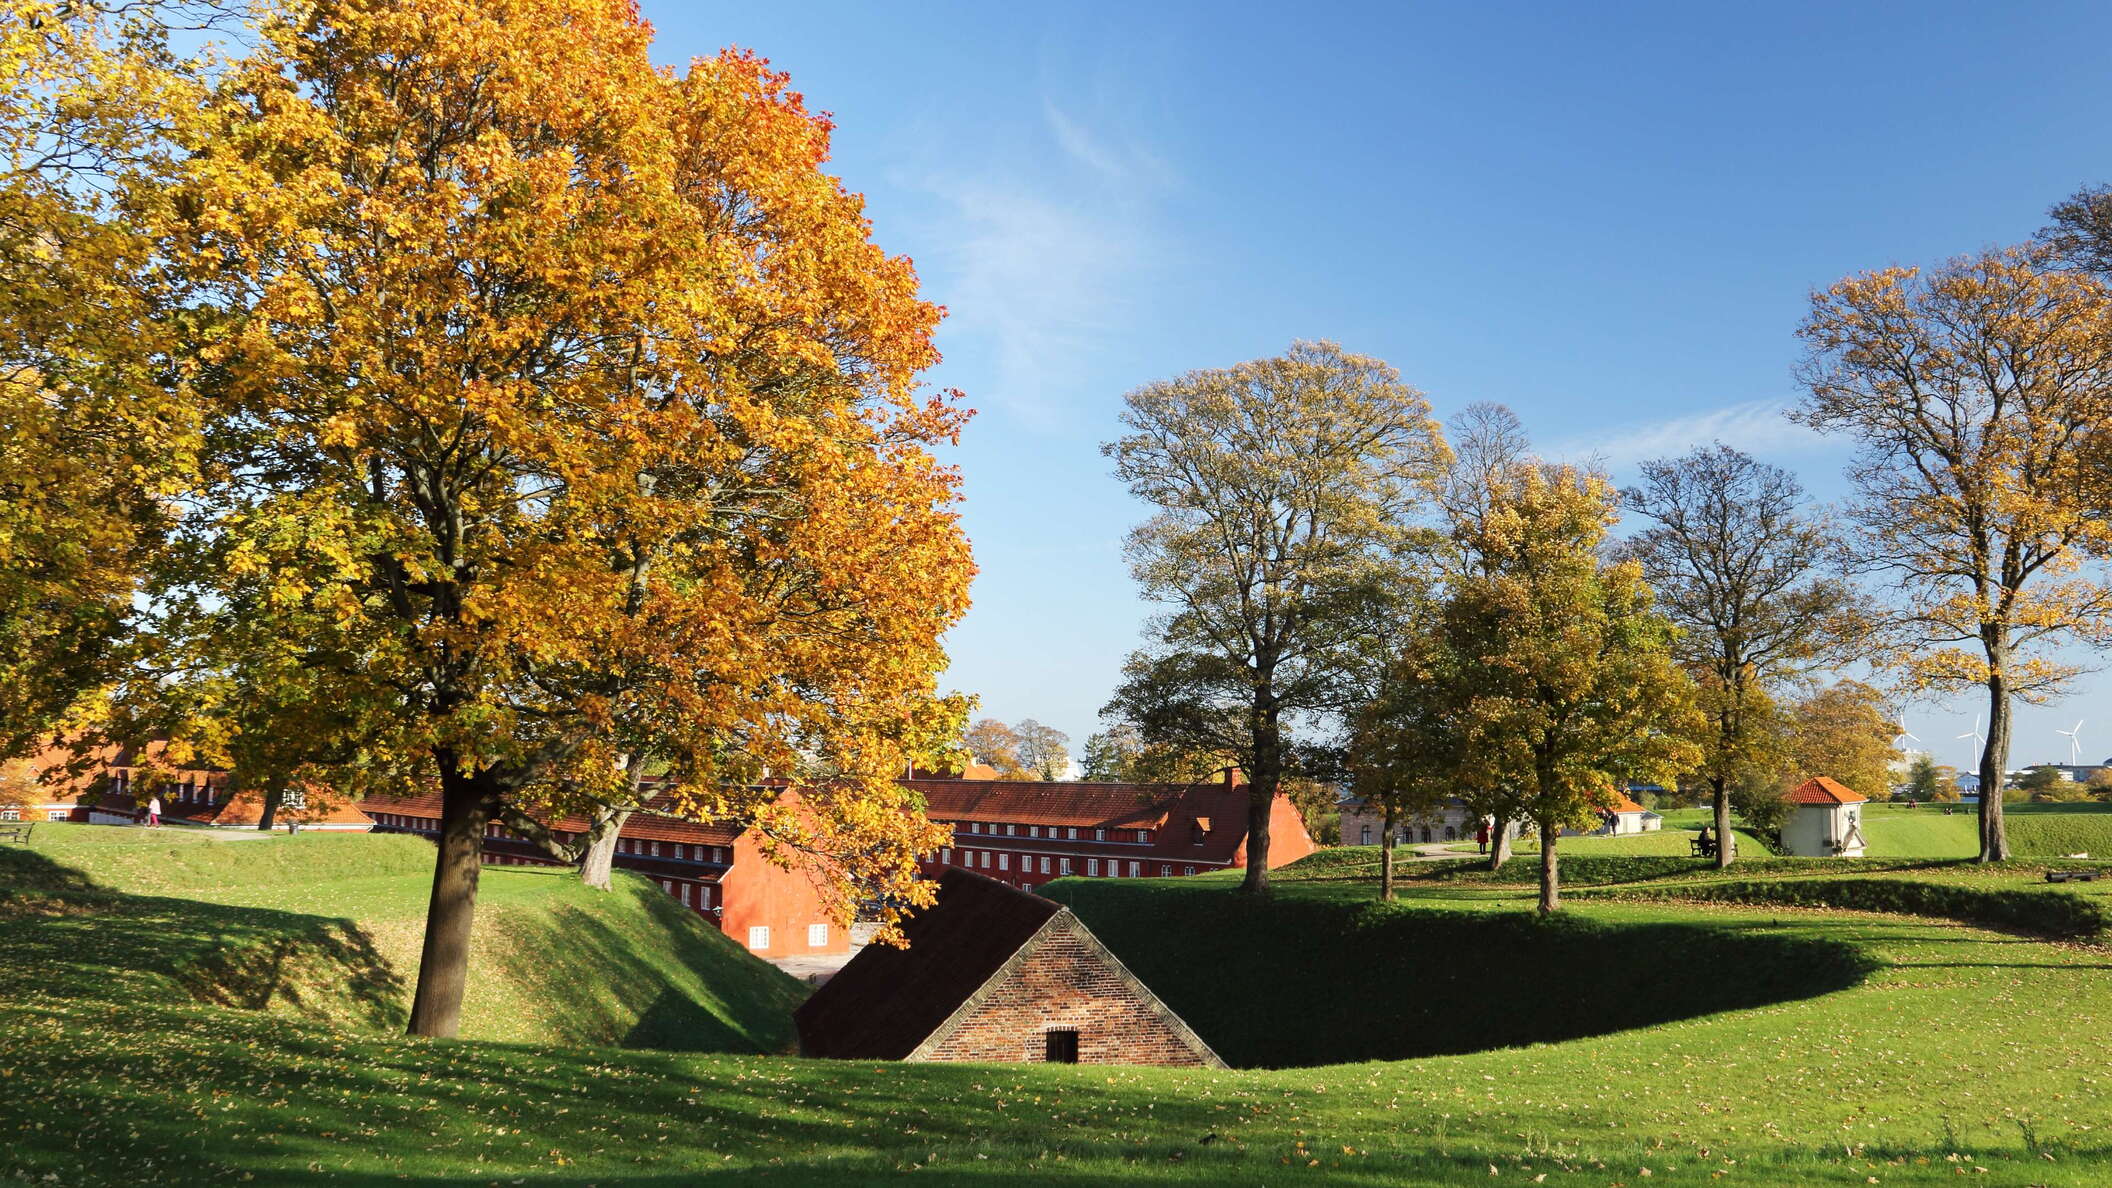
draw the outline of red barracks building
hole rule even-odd
[[[1245,866],[1250,791],[1234,771],[1222,781],[1187,784],[1152,784],[1022,781],[916,777],[905,782],[925,797],[929,819],[953,827],[953,844],[924,859],[922,873],[931,878],[950,867],[967,869],[1014,887],[1028,890],[1060,877],[1169,877]],[[1317,849],[1293,803],[1279,792],[1271,811],[1269,861],[1272,869],[1308,855]]]
[[[646,876],[683,905],[711,920],[728,936],[764,958],[847,953],[850,947],[848,931],[829,918],[810,876],[796,866],[789,870],[765,859],[753,831],[671,815],[666,798],[656,798],[624,823],[613,865]],[[406,832],[437,839],[443,803],[438,795],[368,798],[361,806],[380,832]],[[537,846],[494,823],[487,827],[482,862],[505,865],[560,865]],[[587,832],[590,822],[578,816],[552,822],[552,830],[573,841]]]

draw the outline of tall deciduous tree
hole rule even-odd
[[[233,22],[221,6],[129,0],[0,0],[0,754],[16,754],[54,726],[81,697],[120,675],[134,618],[136,583],[169,525],[169,498],[182,489],[195,449],[196,406],[170,373],[178,298],[136,211],[165,180],[179,153],[165,135],[173,112],[194,107],[199,66],[170,50],[172,12],[189,22]]]
[[[1670,785],[1701,758],[1691,738],[1702,728],[1690,685],[1670,651],[1676,631],[1655,609],[1635,561],[1606,562],[1599,553],[1615,514],[1617,495],[1603,477],[1567,466],[1524,464],[1490,482],[1486,514],[1467,534],[1482,571],[1455,580],[1442,615],[1443,696],[1454,702],[1447,715],[1465,786],[1501,790],[1509,799],[1499,816],[1530,820],[1541,838],[1541,912],[1560,908],[1558,840],[1562,828],[1583,824],[1614,801],[1616,787],[1629,780]]]
[[[872,245],[859,199],[824,172],[830,127],[757,58],[731,51],[674,74],[651,66],[648,29],[623,0],[325,0],[297,22],[279,22],[182,129],[197,151],[168,216],[168,248],[226,316],[202,358],[218,402],[199,531],[222,540],[226,570],[192,577],[305,609],[337,679],[375,693],[368,733],[445,802],[411,1031],[440,1036],[456,1031],[485,826],[511,807],[553,811],[623,796],[626,754],[648,749],[665,764],[681,812],[757,826],[779,854],[799,848],[846,913],[852,886],[898,907],[928,899],[914,856],[943,840],[896,778],[917,750],[960,729],[936,724],[940,633],[963,612],[970,562],[952,510],[957,478],[929,450],[957,433],[963,414],[915,390],[940,310],[918,297],[912,266]],[[759,778],[828,771],[794,800]]]
[[[977,721],[965,734],[964,745],[971,758],[996,770],[1001,777],[1009,779],[1028,778],[1030,774],[1021,754],[1021,740],[1018,732],[1003,722],[992,718],[984,718]]]
[[[1398,589],[1413,523],[1431,498],[1447,455],[1425,399],[1383,362],[1324,343],[1299,342],[1284,355],[1146,385],[1127,395],[1123,421],[1132,432],[1103,448],[1132,494],[1159,510],[1128,539],[1131,570],[1147,598],[1168,608],[1151,626],[1156,642],[1133,656],[1107,713],[1136,725],[1148,742],[1235,756],[1251,781],[1245,892],[1267,891],[1270,810],[1284,778],[1297,724],[1337,719],[1360,700],[1360,680],[1375,662],[1372,627]]]
[[[1068,749],[1069,737],[1066,733],[1032,719],[1020,721],[1017,731],[1019,742],[1019,757],[1022,764],[1035,778],[1047,781],[1060,780],[1067,774],[1070,760]]]
[[[1347,757],[1351,789],[1368,804],[1379,806],[1382,825],[1379,899],[1394,898],[1396,826],[1401,817],[1432,811],[1461,790],[1473,767],[1463,748],[1467,735],[1463,718],[1471,706],[1456,694],[1461,674],[1453,668],[1459,658],[1444,630],[1441,605],[1417,599],[1400,618],[1394,634],[1394,655],[1374,696],[1352,715]],[[1474,806],[1486,797],[1461,797]]]
[[[2112,589],[2092,566],[2112,541],[2091,483],[2089,460],[2104,454],[2103,432],[2112,422],[2112,312],[2104,285],[2088,276],[2056,269],[2044,250],[2017,248],[1961,259],[1929,273],[1899,267],[1848,278],[1816,296],[1800,333],[1812,352],[1802,372],[1809,394],[1796,416],[1819,430],[1847,435],[1861,447],[1849,474],[1857,489],[1855,555],[1898,584],[1903,603],[1892,623],[1896,653],[1911,689],[1945,692],[1979,688],[1987,697],[1989,726],[1980,760],[1980,861],[2008,858],[2002,795],[2016,698],[2038,703],[2060,691],[2078,670],[2050,650],[2065,639],[2101,637],[2112,618]]]
[[[1832,547],[1826,532],[1805,512],[1802,488],[1791,473],[1720,444],[1677,459],[1645,461],[1640,485],[1623,492],[1624,504],[1651,522],[1627,542],[1627,550],[1640,564],[1661,611],[1681,630],[1674,652],[1695,679],[1701,707],[1710,719],[1702,770],[1714,803],[1718,868],[1732,863],[1730,791],[1765,751],[1755,718],[1763,692],[1796,678],[1836,651],[1831,645],[1848,636],[1854,600],[1846,583],[1821,575]]]
[[[1502,404],[1478,403],[1463,408],[1446,426],[1446,435],[1455,453],[1441,486],[1439,499],[1445,529],[1432,554],[1441,581],[1454,583],[1469,577],[1490,577],[1498,559],[1478,551],[1491,537],[1485,532],[1497,499],[1518,467],[1532,464],[1529,436],[1514,412]],[[1511,789],[1462,784],[1455,789],[1474,818],[1493,820],[1488,868],[1497,871],[1510,860],[1515,826],[1511,816],[1514,797]]]
[[[1861,681],[1842,680],[1817,690],[1792,705],[1787,715],[1788,743],[1792,766],[1784,782],[1784,791],[1812,777],[1825,775],[1872,800],[1888,799],[1894,780],[1893,771],[1901,756],[1895,740],[1898,728],[1881,691]]]

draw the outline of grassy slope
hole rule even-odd
[[[161,1001],[178,994],[320,1021],[372,1027],[401,1027],[417,962],[432,861],[431,845],[413,837],[307,835],[236,841],[206,831],[39,825],[31,853],[0,848],[0,885],[88,886],[94,890],[68,893],[32,928],[0,928],[0,949],[12,971],[61,960],[81,982],[93,983],[98,969],[121,969],[140,981],[132,993]],[[608,895],[589,891],[560,871],[501,867],[484,871],[463,1032],[467,1038],[735,1051],[779,1051],[791,1046],[789,1015],[805,988],[754,957],[642,880],[624,875]]]
[[[1192,1072],[1092,1067],[917,1066],[419,1041],[338,1031],[128,993],[28,999],[0,1018],[0,1176],[79,1182],[399,1183],[473,1177],[478,1182],[687,1184],[711,1174],[772,1183],[858,1182],[911,1168],[936,1181],[1270,1183],[1314,1176],[1361,1184],[1518,1183],[1659,1185],[1856,1183],[2099,1184],[2112,1168],[2103,1090],[2112,1077],[2112,964],[2101,947],[2054,944],[1913,918],[1790,909],[1594,901],[1581,895],[1573,912],[1581,928],[1706,928],[1759,941],[1851,946],[1876,964],[1866,982],[1812,999],[1726,1011],[1561,1043],[1413,1060],[1271,1071]],[[1271,1005],[1283,1029],[1306,1028],[1315,1003],[1342,992],[1373,935],[1355,922],[1372,888],[1345,863],[1321,861],[1283,877],[1277,903],[1352,922],[1332,931],[1293,930],[1277,964],[1312,972],[1296,996]],[[1094,885],[1088,910],[1112,939],[1123,916],[1177,913],[1179,929],[1142,929],[1146,944],[1212,960],[1224,933],[1209,923],[1245,912],[1223,876]],[[1445,914],[1448,927],[1484,922],[1513,947],[1536,942],[1516,917],[1527,888],[1429,876],[1408,883],[1409,906],[1371,915]],[[1639,961],[1633,992],[1649,994],[1651,971],[1721,963],[1722,949],[1664,947]],[[1554,1002],[1577,991],[1563,968],[1522,961],[1510,971]],[[1401,1000],[1443,965],[1390,967]],[[2028,876],[1980,871],[1971,877],[2023,886]],[[1141,968],[1149,959],[1135,938],[1119,942]],[[1222,995],[1247,994],[1238,977],[1223,977]]]

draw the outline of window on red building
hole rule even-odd
[[[1045,1061],[1052,1063],[1065,1063],[1074,1064],[1078,1062],[1079,1034],[1076,1030],[1051,1030],[1045,1034]]]

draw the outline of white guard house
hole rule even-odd
[[[1784,796],[1791,810],[1782,827],[1782,843],[1790,855],[1805,857],[1859,857],[1864,855],[1865,843],[1860,827],[1862,806],[1867,799],[1828,777],[1820,776],[1809,780]]]

